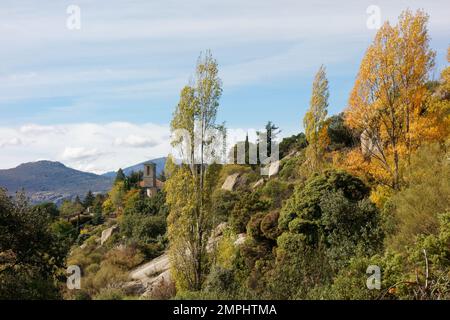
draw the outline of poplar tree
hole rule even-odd
[[[176,137],[171,145],[181,147],[181,155],[185,164],[174,169],[165,186],[170,213],[168,218],[169,226],[169,253],[171,257],[172,270],[179,290],[200,290],[209,270],[209,263],[207,249],[207,245],[212,229],[211,204],[210,196],[212,187],[208,182],[207,164],[211,161],[211,149],[215,144],[217,137],[213,137],[209,134],[212,129],[223,129],[223,126],[216,125],[216,117],[222,90],[222,83],[218,75],[218,64],[209,51],[198,58],[194,82],[182,90],[180,97],[180,101],[175,110],[171,124],[171,130],[174,134],[178,128],[188,133],[188,137]]]
[[[316,74],[313,82],[312,95],[310,101],[310,106],[304,117],[303,121],[306,138],[308,142],[307,155],[308,160],[312,168],[316,169],[320,166],[327,142],[326,126],[326,122],[329,94],[328,81],[326,77],[326,68],[322,65]]]

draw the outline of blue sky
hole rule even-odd
[[[0,4],[0,38],[2,42],[0,57],[0,168],[9,168],[24,162],[42,159],[58,160],[78,169],[99,173],[168,154],[168,125],[181,88],[188,82],[194,71],[196,60],[201,50],[210,49],[218,61],[224,90],[218,120],[225,121],[228,127],[239,131],[261,127],[270,119],[288,135],[301,131],[302,117],[308,106],[313,76],[321,64],[325,64],[330,85],[330,114],[340,112],[345,107],[361,58],[377,31],[366,26],[369,15],[366,10],[371,4],[380,7],[381,19],[394,22],[401,11],[407,8],[422,8],[430,14],[429,31],[432,39],[431,46],[437,52],[435,78],[446,64],[445,56],[449,40],[450,23],[448,17],[450,2],[446,0],[424,1],[349,1],[239,0],[99,1],[2,0]],[[81,30],[70,30],[65,26],[69,15],[66,11],[69,5],[77,5],[81,10]]]

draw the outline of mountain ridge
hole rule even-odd
[[[23,163],[14,168],[8,169],[0,169],[0,188],[6,189],[10,195],[23,190],[32,203],[53,202],[60,205],[65,199],[73,199],[77,196],[83,198],[89,190],[95,193],[105,193],[109,191],[114,181],[116,173],[111,172],[100,175],[93,173],[85,172],[68,167],[61,162],[45,160]],[[146,162],[152,161],[156,163],[158,175],[163,170],[166,158],[157,158]],[[126,175],[133,171],[143,170],[141,168],[144,162],[123,169]]]

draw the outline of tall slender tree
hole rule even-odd
[[[322,65],[316,74],[313,82],[312,95],[310,101],[310,106],[304,117],[303,121],[306,138],[308,142],[307,153],[308,160],[312,168],[318,168],[322,162],[323,155],[326,145],[327,138],[326,129],[326,121],[329,94],[328,81],[326,77],[326,68]]]
[[[205,54],[201,54],[197,63],[195,79],[192,85],[186,87],[182,90],[179,103],[175,111],[171,125],[172,132],[182,129],[187,132],[187,136],[176,136],[172,144],[176,146],[181,146],[183,161],[191,166],[185,165],[175,169],[166,183],[167,201],[170,209],[169,226],[170,253],[172,261],[173,272],[177,281],[177,286],[181,289],[200,290],[208,270],[208,264],[207,243],[212,229],[211,206],[210,196],[211,188],[208,183],[206,165],[211,159],[211,148],[214,144],[217,137],[211,136],[211,130],[221,128],[216,123],[216,117],[222,90],[222,83],[218,75],[218,67],[217,62],[208,50]]]

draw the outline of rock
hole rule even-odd
[[[280,165],[280,161],[278,160],[276,161],[274,161],[267,164],[262,167],[261,168],[261,175],[270,177],[275,175],[278,174],[279,169]]]
[[[228,227],[228,223],[226,222],[222,222],[214,229],[212,233],[212,237],[218,237],[222,235],[224,230]]]
[[[130,272],[130,278],[133,280],[126,285],[129,286],[130,291],[134,290],[138,294],[144,297],[151,297],[156,289],[160,288],[163,286],[170,284],[171,280],[170,271],[170,264],[169,257],[167,253],[162,255],[141,266]]]
[[[150,297],[154,296],[156,290],[157,290],[162,287],[169,285],[172,280],[170,270],[168,270],[160,274],[147,283],[147,287],[146,291],[141,295],[144,297]]]
[[[247,237],[248,236],[244,233],[240,233],[242,234],[239,234],[235,242],[234,243],[235,246],[239,246],[243,244],[245,241]]]
[[[256,182],[252,187],[252,189],[255,189],[264,184],[264,179],[262,178]]]
[[[278,174],[280,163],[279,159],[278,161],[272,162],[270,163],[269,170],[269,177],[273,176]]]
[[[227,177],[221,188],[222,190],[233,191],[235,185],[240,174],[238,172]]]
[[[166,271],[170,269],[169,257],[167,253],[164,254],[137,268],[130,273],[131,279],[135,280],[139,280],[145,283],[149,281]]]
[[[112,235],[118,231],[118,227],[119,226],[115,225],[111,227],[102,231],[101,239],[100,244],[103,245],[111,236]]]

